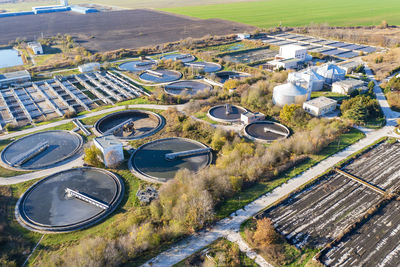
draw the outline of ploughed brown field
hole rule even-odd
[[[91,51],[103,51],[114,50],[122,48],[135,48],[166,43],[180,40],[189,37],[200,38],[206,35],[223,35],[248,31],[254,29],[254,27],[233,22],[216,19],[210,19],[204,20],[187,17],[161,12],[142,9],[129,10],[87,14],[85,15],[67,12],[0,18],[0,45],[4,45],[18,38],[30,40],[41,37],[42,32],[45,38],[59,34],[69,34],[78,38],[82,45]]]

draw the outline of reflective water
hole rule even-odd
[[[12,67],[16,66],[23,65],[23,61],[17,50],[13,49],[0,49],[0,68]]]

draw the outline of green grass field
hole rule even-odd
[[[261,27],[271,27],[280,25],[285,26],[298,26],[307,25],[311,23],[328,23],[331,25],[343,26],[352,25],[363,25],[380,24],[382,20],[387,20],[389,24],[400,24],[400,17],[398,13],[400,9],[400,1],[396,0],[338,0],[334,1],[326,0],[263,0],[265,1],[243,2],[225,4],[192,6],[162,9],[165,11],[192,16],[204,19],[213,18],[219,18],[243,23]]]

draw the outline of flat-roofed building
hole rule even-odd
[[[350,94],[355,90],[364,87],[364,81],[350,78],[351,79],[347,79],[340,81],[334,82],[332,85],[332,92],[346,95]]]
[[[8,73],[0,74],[0,86],[7,86],[13,84],[27,82],[31,81],[31,76],[27,70],[23,70],[23,71],[10,72]]]
[[[290,59],[295,58],[300,60],[301,61],[305,61],[307,56],[307,49],[302,46],[298,45],[290,44],[289,45],[285,45],[280,47],[280,51],[278,57],[286,59]]]
[[[272,69],[296,69],[301,61],[300,59],[295,58],[292,58],[288,59],[277,59],[270,61],[268,61],[265,68]]]
[[[322,96],[311,100],[310,100],[303,103],[303,108],[304,110],[312,115],[317,116],[317,117],[322,116],[335,110],[337,106],[337,101],[333,99]]]
[[[256,121],[263,120],[265,119],[265,115],[262,113],[258,112],[254,113],[250,112],[246,112],[241,114],[241,122],[246,125],[252,123]]]
[[[28,47],[32,50],[34,54],[38,55],[40,54],[44,54],[43,52],[43,48],[41,44],[38,42],[29,42],[28,45]]]
[[[347,61],[342,63],[338,66],[346,71],[346,74],[349,74],[355,71],[359,66],[364,65],[360,62],[356,61]]]
[[[104,135],[106,136],[97,137],[94,139],[94,143],[97,148],[102,152],[103,156],[104,163],[106,167],[112,167],[117,165],[120,163],[124,160],[123,147],[122,143],[113,135]]]

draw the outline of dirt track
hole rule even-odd
[[[208,34],[215,35],[223,35],[251,30],[255,27],[232,22],[214,19],[210,20],[206,20],[194,19],[187,17],[149,10],[137,10],[129,10],[87,14],[83,15],[70,12],[64,12],[49,14],[33,15],[14,17],[0,18],[0,44],[7,44],[11,41],[17,38],[27,38],[28,40],[40,37],[43,33],[45,37],[53,36],[59,33],[64,34],[68,33],[79,38],[83,46],[92,51],[101,51],[114,50],[122,48],[136,48],[144,46],[160,44],[184,39],[188,37],[199,38]]]

